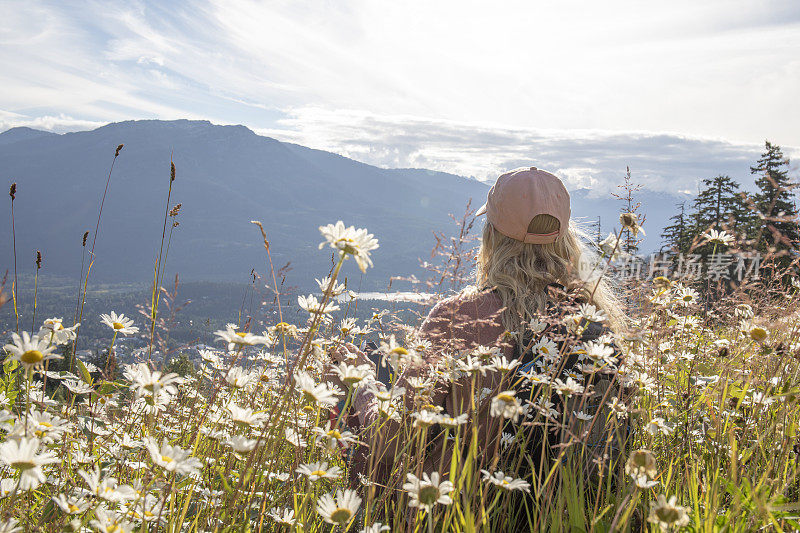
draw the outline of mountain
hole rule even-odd
[[[15,127],[0,133],[0,145],[10,144],[21,141],[50,136],[58,136],[55,133],[34,129],[27,127]]]
[[[474,206],[482,205],[489,187],[485,183],[450,174],[417,169],[381,169],[331,153],[259,136],[244,126],[218,126],[205,121],[170,121],[142,120],[109,124],[91,131],[57,134],[18,127],[0,134],[0,178],[18,184],[15,206],[18,266],[22,274],[32,274],[36,249],[44,253],[43,275],[77,277],[81,266],[81,238],[85,230],[91,231],[86,251],[90,250],[100,202],[117,144],[125,144],[113,169],[97,239],[92,279],[108,283],[150,281],[161,240],[171,157],[177,169],[169,205],[183,204],[170,244],[167,273],[188,280],[245,281],[254,267],[262,275],[267,271],[267,260],[260,233],[249,221],[261,219],[266,229],[275,268],[291,263],[287,284],[308,287],[313,278],[325,275],[331,266],[330,249],[318,250],[320,225],[342,220],[348,225],[367,228],[380,240],[381,247],[373,253],[375,267],[362,276],[351,260],[345,270],[354,288],[377,291],[386,287],[390,275],[420,274],[419,258],[428,259],[434,242],[431,232],[455,228],[448,214],[461,215],[471,197]],[[593,198],[591,190],[572,191],[574,217],[593,221],[600,214],[606,234],[617,221],[619,202],[609,198]],[[645,192],[640,199],[648,216],[648,238],[643,249],[657,248],[659,232],[679,197]],[[13,268],[10,227],[0,234],[0,272]],[[0,213],[5,227],[10,219],[9,201],[3,201]]]

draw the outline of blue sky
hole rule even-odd
[[[368,0],[256,2],[252,0],[52,2],[3,0],[0,9],[0,130],[22,124],[61,132],[92,128],[111,121],[140,118],[196,118],[224,124],[241,123],[264,135],[344,154],[379,166],[416,166],[490,179],[500,171],[524,163],[559,171],[572,185],[609,189],[629,164],[637,179],[651,189],[692,191],[698,180],[720,171],[748,180],[747,168],[766,138],[785,147],[788,155],[800,158],[800,153],[800,29],[800,3],[793,0],[751,0],[646,2],[636,1],[404,1]]]

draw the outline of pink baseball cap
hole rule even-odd
[[[510,238],[527,243],[536,244],[545,244],[552,243],[567,232],[571,211],[569,194],[561,180],[553,174],[533,167],[515,169],[500,176],[488,194],[487,202],[479,209],[476,215],[487,214],[487,219],[497,231]],[[528,233],[528,227],[532,219],[539,214],[546,214],[555,217],[560,223],[559,230],[545,234]]]

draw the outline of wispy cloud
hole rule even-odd
[[[386,0],[263,2],[252,0],[199,0],[194,2],[96,1],[63,4],[31,0],[10,0],[0,4],[0,126],[29,125],[62,131],[130,118],[204,118],[219,123],[241,123],[282,138],[337,151],[383,166],[422,166],[486,178],[507,166],[535,161],[561,170],[574,184],[603,187],[630,166],[650,188],[691,188],[695,180],[720,171],[740,175],[765,137],[783,145],[800,146],[800,53],[800,4],[792,0],[678,0],[668,3],[626,1],[534,3],[522,0],[489,3],[452,0],[411,4]]]
[[[695,192],[698,181],[720,174],[728,174],[746,184],[750,182],[749,168],[764,147],[756,144],[732,143],[724,140],[663,133],[524,129],[482,124],[423,119],[404,116],[377,116],[363,112],[345,111],[332,112],[317,108],[294,110],[293,117],[279,121],[283,128],[257,130],[262,134],[343,154],[358,160],[384,167],[416,167],[451,172],[484,180],[492,180],[503,171],[520,166],[535,165],[555,171],[566,180],[571,188],[593,188],[597,194],[604,194],[617,187],[629,166],[635,181],[652,190]],[[800,150],[786,146],[787,155],[800,157]]]

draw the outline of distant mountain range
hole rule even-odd
[[[170,121],[146,120],[114,123],[90,131],[58,134],[26,128],[14,128],[0,134],[0,177],[5,184],[18,183],[15,206],[19,271],[32,274],[36,249],[44,254],[43,276],[65,276],[77,279],[81,260],[81,238],[85,230],[94,231],[100,201],[116,145],[125,145],[114,167],[97,240],[92,279],[111,283],[149,281],[159,249],[169,178],[170,156],[178,169],[169,206],[181,202],[180,225],[174,230],[167,267],[168,277],[178,272],[184,280],[246,281],[252,268],[264,274],[267,260],[258,229],[249,222],[256,218],[264,223],[276,268],[292,262],[287,284],[309,287],[330,268],[330,249],[318,250],[318,226],[342,219],[345,224],[368,228],[379,239],[381,247],[373,253],[375,267],[362,276],[351,260],[345,271],[355,289],[384,290],[391,275],[424,275],[419,266],[420,259],[429,259],[434,242],[432,232],[456,229],[448,215],[462,215],[470,198],[476,207],[484,202],[489,184],[455,175],[418,169],[379,169],[338,155],[260,136],[243,126],[218,126],[205,121]],[[659,232],[684,196],[640,190],[638,198],[647,217],[644,252],[659,248]],[[604,234],[617,224],[620,201],[610,197],[594,197],[590,189],[571,191],[573,217],[591,224],[600,216]],[[10,204],[6,195],[0,206],[0,273],[12,267]]]

